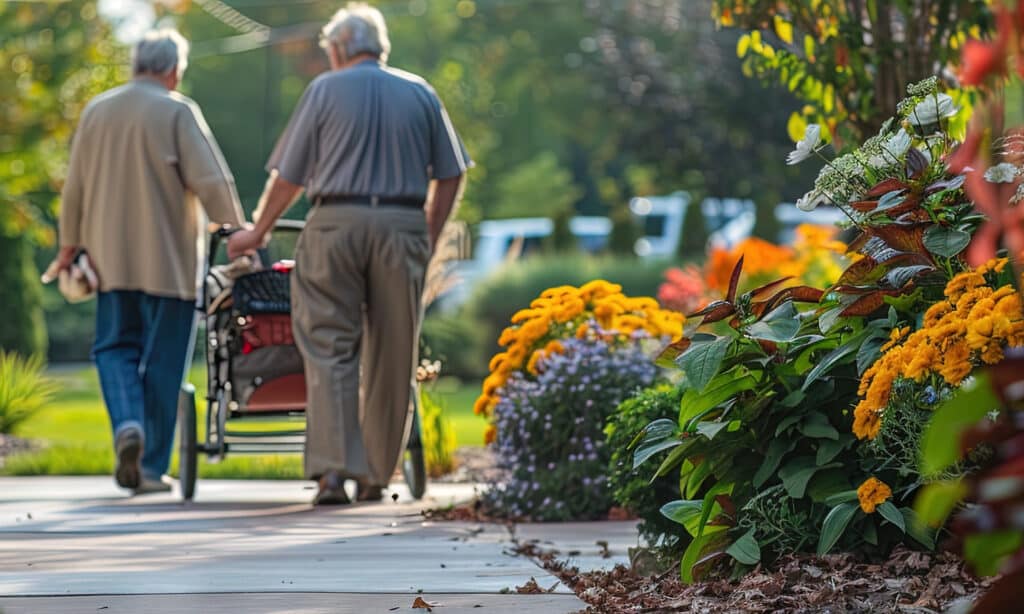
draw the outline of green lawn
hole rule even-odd
[[[9,458],[0,473],[11,475],[80,475],[111,474],[113,466],[112,439],[109,422],[101,397],[95,369],[87,369],[82,371],[54,373],[52,377],[58,382],[60,389],[56,399],[16,431],[16,435],[37,440],[45,446],[38,451]],[[206,478],[301,478],[301,455],[255,455],[229,454],[225,460],[215,464],[200,461],[200,476]],[[458,445],[482,445],[483,421],[472,413],[472,405],[480,386],[444,379],[432,385],[432,391],[445,407],[445,414],[456,434]],[[200,408],[200,437],[203,438],[205,381],[205,373],[202,365],[192,368],[190,379],[196,385]],[[281,422],[257,421],[237,428],[256,430],[282,428]],[[171,473],[176,474],[177,456],[175,452]],[[300,422],[286,424],[290,427],[301,426]]]

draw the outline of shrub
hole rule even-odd
[[[680,498],[679,481],[675,476],[660,476],[651,481],[647,468],[634,468],[632,454],[628,449],[630,442],[649,422],[664,418],[673,418],[677,415],[683,391],[679,386],[665,384],[645,390],[636,396],[624,401],[609,417],[605,430],[607,447],[611,450],[608,472],[609,485],[615,502],[640,517],[639,532],[650,544],[674,553],[687,542],[685,531],[677,524],[664,516],[660,510],[665,502]],[[660,463],[668,453],[656,454],[653,461]]]
[[[487,345],[485,341],[485,331],[472,319],[460,314],[453,315],[430,314],[423,320],[421,332],[421,355],[425,358],[442,361],[445,374],[465,379],[478,380],[487,374]]]
[[[613,504],[606,474],[610,455],[601,429],[605,421],[623,399],[654,382],[657,370],[640,348],[640,334],[623,339],[592,329],[584,338],[565,340],[560,351],[546,353],[536,362],[537,377],[521,371],[514,372],[500,389],[500,397],[492,411],[497,431],[496,447],[499,466],[507,472],[507,478],[490,486],[484,495],[484,503],[497,515],[543,521],[558,521],[602,518]]]
[[[10,433],[17,426],[28,419],[46,404],[53,396],[56,391],[55,384],[45,377],[43,360],[37,356],[26,359],[12,352],[0,351],[0,433]]]

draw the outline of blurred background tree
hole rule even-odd
[[[110,24],[99,16],[95,0],[70,0],[66,2],[0,2],[0,96],[0,276],[0,291],[3,295],[4,323],[0,330],[0,348],[26,354],[40,354],[47,349],[35,248],[40,248],[39,260],[47,260],[53,253],[56,208],[66,166],[69,140],[82,107],[92,96],[125,79],[124,54],[111,35]]]
[[[791,138],[799,141],[808,122],[826,124],[840,142],[859,141],[877,132],[883,121],[892,115],[898,102],[906,95],[906,85],[944,72],[968,36],[979,37],[993,25],[989,0],[714,0],[713,15],[719,25],[748,31],[737,40],[736,55],[743,59],[743,73],[777,84],[796,95],[806,106],[791,113],[788,125]]]

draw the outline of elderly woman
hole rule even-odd
[[[100,278],[93,354],[114,434],[117,484],[137,493],[170,490],[162,478],[169,464],[175,427],[177,398],[192,337],[197,274],[198,200],[212,221],[239,225],[244,221],[232,176],[196,103],[175,92],[187,65],[188,43],[175,31],[163,30],[147,33],[133,49],[131,82],[95,97],[84,110],[72,144],[68,176],[63,190],[59,224],[61,268],[68,268],[78,252],[85,250]]]
[[[258,209],[255,230],[239,232],[230,238],[229,252],[236,255],[257,248],[275,221],[304,190],[315,206],[300,237],[292,279],[293,333],[304,359],[307,382],[307,431],[305,466],[307,477],[320,481],[316,503],[347,503],[344,480],[356,480],[359,500],[378,500],[396,467],[408,432],[411,388],[419,323],[420,299],[429,255],[453,206],[469,160],[434,90],[422,78],[385,66],[390,44],[382,14],[368,5],[354,3],[339,11],[323,29],[321,41],[333,68],[309,84],[267,165],[270,177]]]

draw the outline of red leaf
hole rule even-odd
[[[748,292],[747,295],[753,300],[759,300],[766,296],[781,285],[793,279],[793,276],[787,276],[763,285]]]
[[[840,317],[861,316],[865,316],[870,314],[876,310],[884,304],[885,292],[877,291],[872,293],[862,296],[841,312]]]
[[[725,301],[716,302],[717,307],[705,314],[701,324],[715,323],[722,320],[736,313],[736,309],[732,304]]]
[[[871,238],[871,235],[862,232],[849,242],[847,249],[847,254],[858,252],[862,249]]]
[[[856,210],[863,213],[868,213],[874,210],[878,206],[879,202],[878,200],[862,200],[860,201],[851,202],[850,205],[852,207]]]
[[[909,187],[906,183],[894,178],[890,178],[878,183],[867,191],[865,195],[866,198],[877,198],[889,192],[897,190],[906,189]]]
[[[928,252],[923,243],[923,234],[928,224],[921,224],[901,225],[890,224],[882,226],[872,227],[868,232],[879,238],[891,247],[900,251],[923,254]]]
[[[731,275],[728,291],[726,298],[730,303],[734,303],[740,275],[742,270],[745,254],[741,255],[734,268]]]
[[[872,277],[872,273],[878,267],[878,263],[871,257],[864,257],[849,266],[842,274],[835,285],[859,284],[871,282],[875,281],[880,275]]]
[[[895,218],[902,214],[918,208],[923,200],[919,194],[911,194],[906,197],[902,203],[886,211],[886,214],[893,218]]]
[[[1024,566],[1004,575],[991,586],[971,608],[971,612],[975,614],[1002,614],[1019,611],[1021,598],[1020,588],[1024,583]]]

